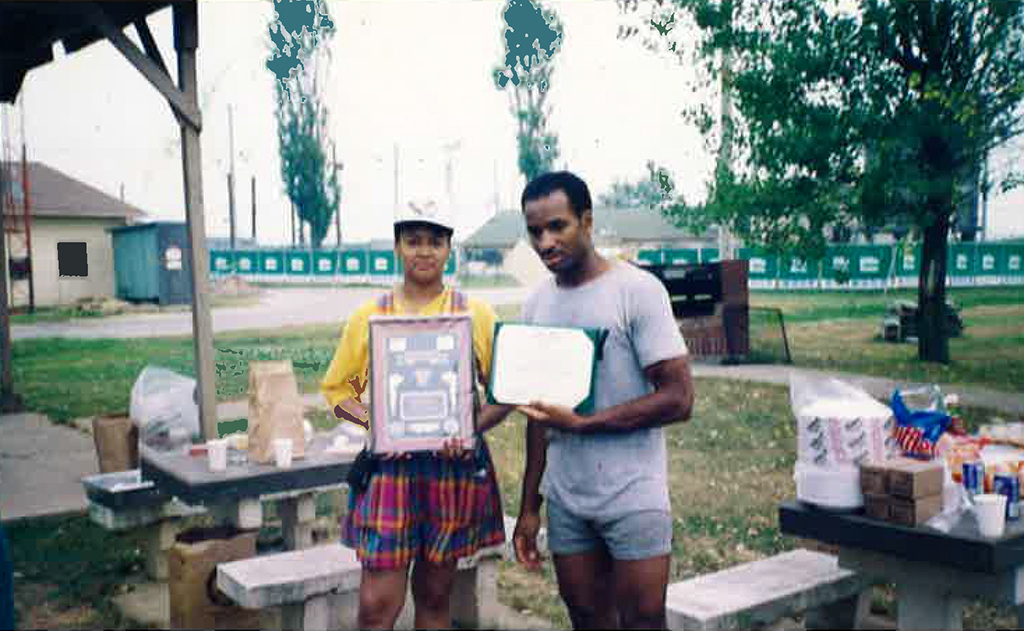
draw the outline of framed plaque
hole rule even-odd
[[[608,334],[607,330],[570,327],[558,327],[506,322],[496,324],[491,358],[492,363],[487,391],[489,403],[526,405],[533,401],[566,406],[581,414],[592,414],[594,407],[594,386],[597,362]]]
[[[371,401],[370,410],[370,450],[374,453],[440,450],[447,439],[456,438],[471,442],[474,436],[472,323],[468,314],[423,317],[401,316],[371,316],[369,320]]]

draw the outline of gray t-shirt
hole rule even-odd
[[[650,273],[622,261],[612,261],[611,269],[581,286],[570,288],[559,287],[552,276],[533,292],[523,308],[523,322],[549,326],[570,326],[605,329],[609,332],[595,375],[595,409],[600,410],[639,398],[652,392],[654,388],[645,378],[643,369],[663,360],[686,355],[687,349],[671,310],[670,300],[664,285]],[[541,485],[541,493],[584,518],[613,518],[640,510],[670,510],[667,480],[666,445],[662,428],[647,428],[630,432],[583,434],[550,429],[546,468]]]

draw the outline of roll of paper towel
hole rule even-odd
[[[866,459],[878,460],[898,455],[898,446],[893,436],[895,421],[891,410],[883,404],[873,401],[818,400],[796,411],[797,425],[797,453],[799,461],[818,466],[826,466],[859,463]]]

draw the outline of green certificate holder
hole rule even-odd
[[[565,406],[582,415],[592,414],[594,410],[596,369],[608,331],[603,329],[546,326],[502,321],[496,325],[492,349],[490,377],[487,389],[488,402],[493,404],[526,405],[534,401]]]

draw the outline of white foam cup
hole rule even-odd
[[[211,471],[222,471],[226,470],[227,462],[227,449],[228,443],[226,439],[215,439],[208,440],[206,444],[207,448],[209,467]]]
[[[987,538],[997,538],[1002,536],[1005,529],[1005,513],[1007,496],[999,494],[979,494],[974,497],[975,511],[980,533]]]
[[[288,438],[280,438],[272,440],[272,445],[275,457],[276,465],[280,468],[290,468],[292,460],[292,450],[293,448],[292,439]]]

